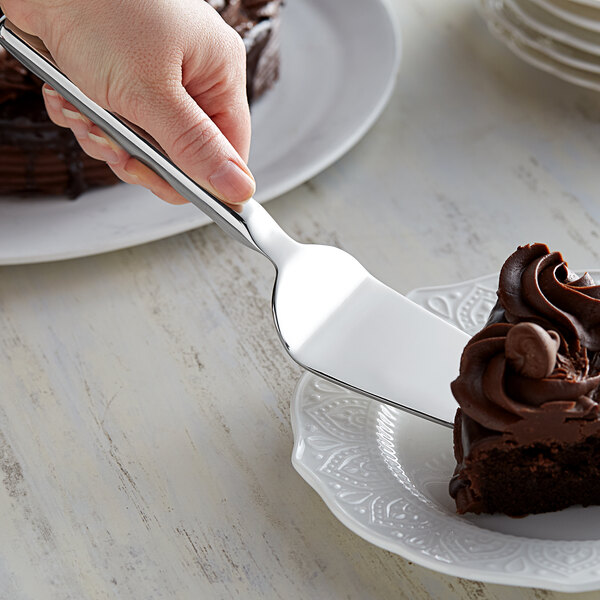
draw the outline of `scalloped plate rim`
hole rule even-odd
[[[291,422],[294,440],[291,462],[298,474],[313,488],[336,518],[350,530],[372,544],[399,555],[422,566],[444,574],[471,580],[504,585],[538,588],[559,592],[576,593],[600,590],[600,559],[598,562],[599,574],[596,579],[581,583],[548,579],[548,574],[540,575],[518,574],[478,569],[472,565],[465,566],[433,558],[409,547],[399,541],[384,535],[365,525],[344,510],[329,490],[324,480],[317,475],[302,459],[306,447],[305,438],[300,434],[302,419],[300,398],[305,387],[312,381],[321,381],[311,373],[304,373],[297,384],[291,404]],[[450,290],[467,285],[477,285],[498,278],[498,272],[450,284],[416,288],[405,294],[410,299],[422,293]],[[600,549],[600,539],[580,541],[552,540],[518,536],[511,534],[488,530],[492,536],[546,545],[569,543],[578,543]],[[378,406],[376,401],[364,397],[364,402],[370,406]],[[390,471],[390,476],[401,489],[402,485]],[[468,527],[480,529],[477,525],[462,521]],[[590,269],[586,272],[600,274],[600,269]],[[578,576],[574,573],[564,577],[571,578]],[[354,397],[363,398],[357,394],[352,393]],[[400,415],[405,414],[400,411],[395,411]],[[367,407],[367,414],[372,410]],[[390,410],[396,410],[386,406]]]

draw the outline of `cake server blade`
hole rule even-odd
[[[451,427],[456,406],[450,391],[450,382],[457,376],[462,349],[468,340],[468,335],[412,302],[374,278],[350,255],[334,247],[299,243],[288,236],[276,223],[262,206],[252,199],[240,209],[229,207],[185,175],[149,137],[118,116],[103,109],[88,98],[59,70],[41,41],[21,32],[5,19],[0,22],[0,44],[26,67],[56,90],[132,155],[160,175],[184,197],[203,211],[233,238],[268,258],[276,269],[272,306],[276,329],[284,346],[292,358],[305,368],[324,378],[398,408]]]

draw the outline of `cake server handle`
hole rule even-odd
[[[276,265],[279,252],[286,252],[295,242],[286,234],[259,203],[252,198],[240,208],[232,208],[192,180],[169,159],[164,151],[147,133],[125,119],[104,109],[90,99],[59,69],[47,48],[40,39],[22,31],[3,16],[0,20],[0,45],[33,73],[52,87],[127,151],[132,156],[139,160],[160,176],[185,198],[201,210],[234,239],[266,256]]]
[[[265,255],[274,265],[277,271],[271,305],[277,332],[287,352],[300,366],[332,382],[427,419],[451,427],[456,409],[448,384],[456,376],[460,354],[469,336],[396,292],[376,279],[351,255],[335,247],[315,244],[301,244],[287,236],[262,206],[251,198],[238,212],[204,190],[177,168],[161,151],[122,120],[93,103],[60,71],[39,45],[37,50],[24,36],[0,21],[0,44],[37,75],[48,83],[129,152],[157,173],[237,240]],[[432,376],[431,364],[437,365]]]

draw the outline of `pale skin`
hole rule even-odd
[[[124,117],[148,132],[184,172],[230,205],[240,205],[254,194],[255,183],[247,164],[251,134],[250,117],[245,88],[245,49],[241,39],[204,0],[43,0],[0,0],[1,9],[18,27],[42,39],[60,67],[86,94],[103,107]],[[143,185],[167,202],[178,204],[186,201],[163,180],[127,153],[52,89],[44,85],[44,99],[49,116],[58,126],[71,128],[84,151],[92,157],[105,161],[122,181]]]

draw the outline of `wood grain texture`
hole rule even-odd
[[[592,599],[595,593],[570,595],[472,582],[435,573],[367,543],[344,528],[290,466],[292,438],[288,405],[301,371],[285,356],[271,323],[269,303],[273,274],[269,263],[210,226],[185,235],[107,255],[51,264],[1,268],[0,278],[0,598],[10,600],[260,598],[514,600]],[[599,267],[597,166],[600,162],[600,98],[524,65],[490,37],[475,11],[475,0],[392,0],[404,37],[404,57],[397,88],[385,113],[365,138],[339,162],[300,188],[268,204],[269,210],[288,232],[302,240],[335,244],[355,254],[372,272],[398,290],[457,281],[495,271],[519,243],[542,240],[563,251],[573,266]]]

